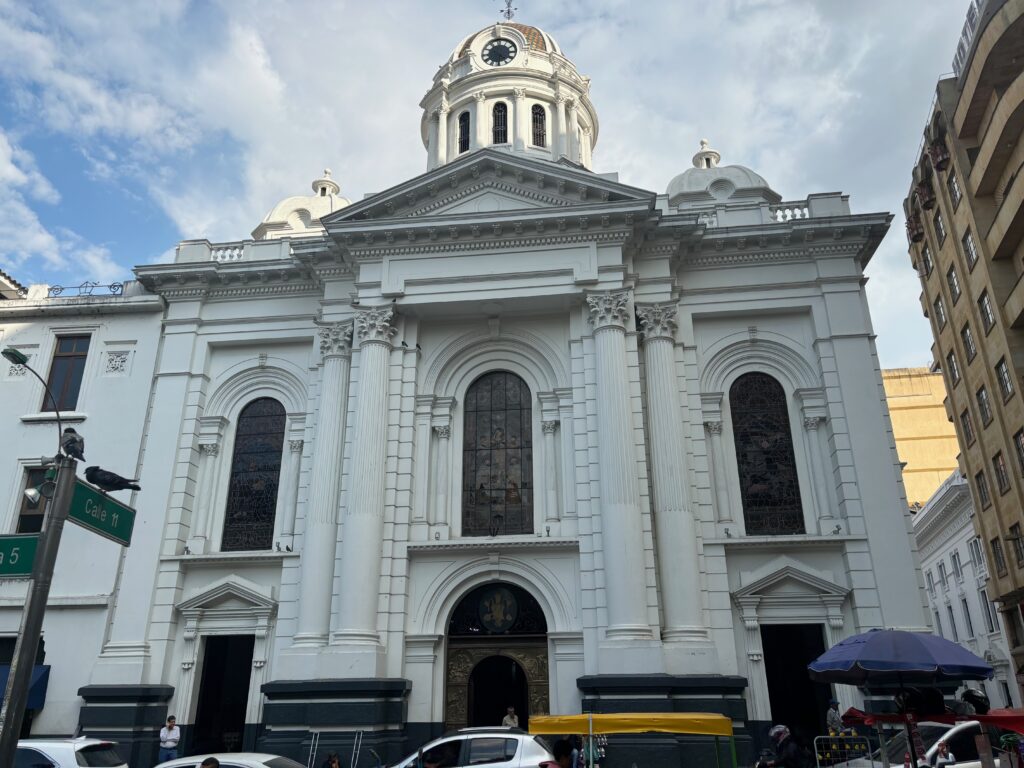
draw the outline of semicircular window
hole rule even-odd
[[[729,396],[741,496],[747,535],[799,534],[804,532],[804,522],[785,392],[779,382],[767,374],[752,372],[741,376],[732,384]]]
[[[532,415],[530,390],[521,378],[511,372],[498,371],[485,374],[474,381],[466,392],[464,412],[462,492],[462,536],[490,536],[533,533],[533,517]]]
[[[456,607],[449,622],[448,635],[455,637],[483,637],[499,635],[544,635],[547,631],[546,619],[536,599],[527,591],[513,584],[498,582],[477,587],[462,598]]]
[[[285,408],[273,398],[259,398],[246,405],[239,415],[236,428],[228,494],[221,547],[223,551],[269,550],[272,544],[286,420]]]

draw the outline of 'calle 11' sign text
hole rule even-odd
[[[134,509],[99,491],[81,479],[77,477],[68,519],[75,523],[124,546],[129,546],[131,539],[136,513]]]

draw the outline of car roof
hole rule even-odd
[[[34,746],[38,747],[47,746],[72,746],[76,747],[105,744],[115,745],[118,743],[111,740],[88,737],[79,737],[75,738],[63,738],[43,739],[39,738],[19,739],[18,746],[24,746],[29,747]]]
[[[276,758],[281,756],[268,753],[249,753],[245,752],[219,753],[208,753],[204,752],[196,755],[180,758],[161,764],[168,766],[195,766],[208,757],[215,757],[219,760],[228,761],[247,760],[257,762],[266,762],[266,760]]]
[[[519,735],[529,735],[521,728],[505,726],[482,726],[480,727],[466,727],[444,733],[442,737],[448,737],[463,734],[496,733]]]

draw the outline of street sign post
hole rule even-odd
[[[0,536],[0,578],[21,577],[27,577],[31,575],[38,545],[39,534],[17,534]]]
[[[123,546],[129,546],[131,539],[136,513],[134,509],[101,492],[80,478],[76,478],[75,486],[69,514],[69,520]]]

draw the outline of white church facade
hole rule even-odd
[[[97,463],[140,478],[134,539],[125,551],[76,529],[65,542],[44,631],[49,687],[33,721],[33,733],[91,732],[120,739],[140,766],[152,758],[157,727],[173,712],[196,750],[257,748],[306,760],[315,733],[323,748],[348,748],[357,732],[388,761],[450,727],[496,724],[510,704],[521,714],[659,710],[724,712],[755,742],[772,720],[811,734],[833,692],[800,674],[809,660],[843,637],[880,626],[927,631],[929,619],[864,293],[864,268],[890,225],[889,213],[854,214],[839,192],[785,203],[756,172],[721,161],[707,143],[660,194],[590,170],[599,127],[588,84],[547,33],[508,21],[461,40],[422,103],[427,172],[351,204],[328,172],[313,183],[313,195],[284,199],[244,242],[182,241],[173,263],[138,267],[122,296],[68,298],[31,292],[0,301],[0,344],[25,350],[45,377],[65,337],[86,338],[72,413]],[[12,367],[0,372],[1,476],[7,489],[6,533],[20,526],[28,473],[56,439],[40,384]],[[23,583],[0,581],[0,636],[16,634]],[[855,690],[838,687],[843,705],[862,704]]]

